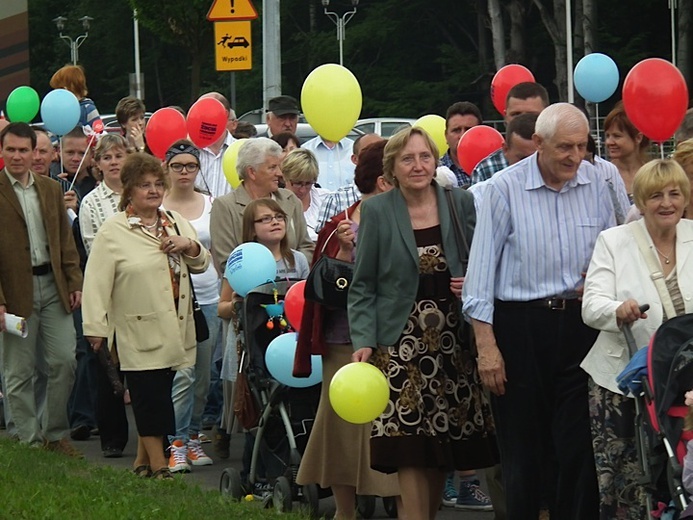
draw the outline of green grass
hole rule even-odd
[[[203,490],[179,477],[172,481],[160,481],[138,478],[129,471],[95,465],[83,460],[76,460],[40,449],[30,448],[6,439],[0,439],[0,519],[40,519],[99,520],[118,519],[157,520],[182,519],[188,520],[241,518],[246,519],[274,518],[284,520],[304,520],[308,517],[295,513],[278,515],[273,509],[263,509],[258,502],[234,502],[215,491]]]

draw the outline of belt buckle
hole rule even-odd
[[[565,299],[557,298],[548,298],[547,301],[548,308],[551,310],[558,310],[562,311],[565,310],[566,306],[566,301]]]

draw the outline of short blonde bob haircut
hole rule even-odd
[[[678,143],[674,152],[672,158],[682,166],[684,170],[693,169],[693,138]]]
[[[690,182],[683,168],[674,159],[655,159],[642,166],[637,172],[634,178],[633,185],[633,196],[635,205],[640,211],[644,211],[646,201],[650,196],[659,191],[672,184],[680,189],[684,198],[684,207],[688,205],[691,195],[691,187]]]
[[[287,182],[317,182],[319,171],[319,166],[314,154],[310,150],[298,148],[291,151],[284,159],[281,165],[282,174]]]
[[[410,140],[414,135],[418,135],[422,137],[433,156],[434,156],[437,168],[440,154],[438,149],[434,141],[426,131],[417,127],[409,127],[398,132],[389,139],[384,149],[383,162],[383,175],[386,180],[395,187],[399,187],[399,184],[394,174],[396,158],[406,146]]]

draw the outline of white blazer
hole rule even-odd
[[[613,392],[619,393],[615,379],[625,367],[630,358],[623,332],[617,327],[616,310],[626,299],[635,299],[640,305],[650,304],[647,317],[632,324],[632,331],[639,348],[647,345],[651,337],[663,321],[663,310],[658,292],[650,276],[650,272],[628,225],[622,225],[602,232],[598,237],[586,277],[582,308],[582,318],[587,325],[601,331],[595,343],[581,365],[597,384]],[[686,313],[693,313],[693,221],[682,219],[677,226],[676,251],[676,271],[679,287],[684,300]],[[654,246],[647,232],[648,243],[653,251]],[[645,226],[644,220],[639,220],[638,225]]]

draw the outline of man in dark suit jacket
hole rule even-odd
[[[0,132],[0,151],[6,166],[0,173],[0,220],[4,228],[0,238],[0,330],[3,334],[2,365],[6,397],[21,442],[34,445],[45,444],[47,449],[73,456],[82,456],[64,439],[68,429],[67,404],[74,378],[75,362],[75,331],[70,313],[80,305],[82,280],[78,255],[64,206],[62,191],[57,181],[30,172],[36,140],[36,133],[26,123],[12,123]],[[34,378],[38,364],[47,367],[48,377],[43,421],[39,421],[35,401]],[[7,313],[26,318],[28,335],[24,338],[8,332],[6,322]]]

